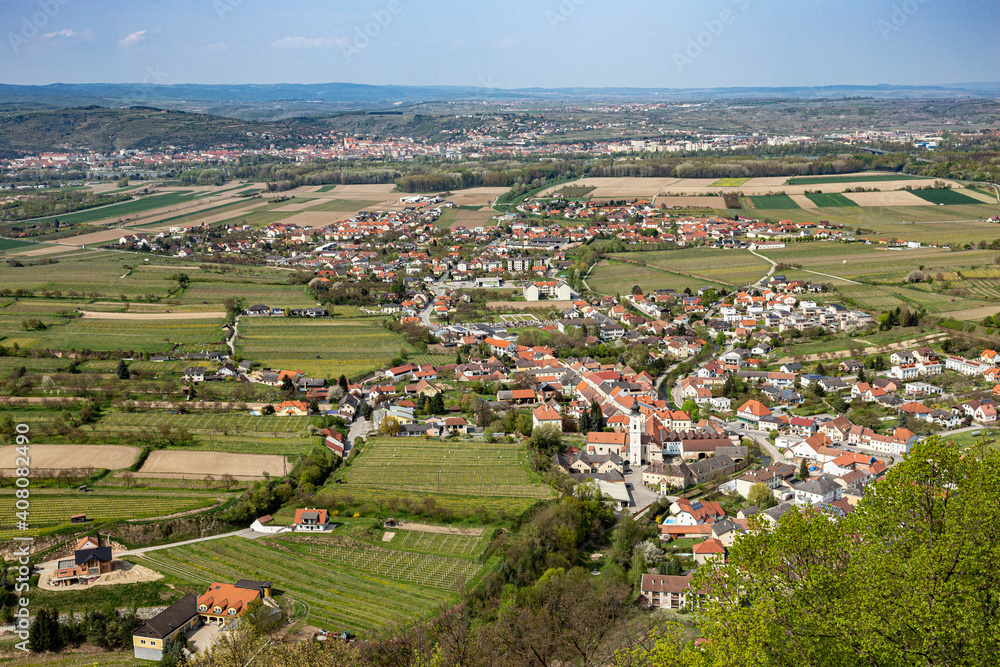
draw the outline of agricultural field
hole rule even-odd
[[[28,523],[30,528],[27,534],[35,535],[58,526],[69,525],[70,515],[85,513],[89,520],[99,522],[120,519],[145,519],[214,506],[225,495],[218,492],[190,490],[186,491],[166,492],[162,489],[148,492],[136,489],[124,490],[110,490],[99,488],[81,494],[75,490],[32,489]],[[15,530],[16,510],[13,489],[0,489],[0,539],[9,539]]]
[[[710,184],[712,187],[738,187],[746,183],[752,179],[749,178],[721,178]]]
[[[41,247],[40,245],[32,241],[28,241],[16,239],[0,238],[0,253],[20,249],[31,246],[37,247]]]
[[[309,207],[303,210],[311,212],[345,212],[355,213],[363,209],[375,206],[381,202],[375,201],[343,199],[325,199],[320,203]]]
[[[91,445],[85,446],[75,445],[33,444],[30,450],[30,468],[33,475],[40,476],[59,470],[86,470],[105,469],[114,470],[127,468],[134,462],[141,450],[137,447],[114,445]],[[14,445],[0,447],[0,470],[11,474],[15,468],[20,467],[16,463],[19,456]],[[14,418],[16,422],[31,424],[33,420]],[[48,413],[38,411],[32,414],[52,418]]]
[[[244,411],[175,414],[164,411],[155,412],[110,412],[102,418],[94,430],[117,431],[144,428],[157,428],[163,426],[182,428],[194,433],[207,433],[212,432],[229,435],[265,433],[280,434],[301,434],[306,432],[310,417],[301,416],[251,415]]]
[[[285,457],[278,455],[226,453],[207,451],[156,450],[149,455],[136,475],[138,477],[155,477],[189,479],[203,479],[209,476],[219,477],[228,474],[235,478],[244,480],[261,478],[266,474],[273,477],[283,477],[290,467]]]
[[[790,178],[785,182],[789,185],[845,184],[913,180],[930,180],[926,177],[899,173],[876,174],[876,172],[850,175],[797,177]]]
[[[131,647],[128,651],[105,652],[95,653],[90,650],[79,651],[65,650],[57,654],[23,654],[19,651],[17,657],[0,659],[0,664],[4,667],[137,667],[149,664],[148,661],[138,660],[134,657]]]
[[[0,335],[6,345],[16,340],[22,348],[114,350],[132,350],[136,352],[165,353],[177,347],[175,351],[199,351],[218,348],[224,340],[223,321],[207,319],[175,320],[142,320],[140,314],[136,319],[127,321],[83,318],[73,319],[58,323],[44,330],[24,331],[19,322],[0,320]]]
[[[415,553],[376,547],[343,536],[299,537],[288,536],[250,540],[234,537],[151,552],[137,562],[194,584],[250,578],[273,581],[278,596],[286,596],[306,606],[308,624],[329,630],[368,633],[394,621],[414,622],[430,614],[440,605],[456,599],[457,593],[481,568],[472,558]]]
[[[633,262],[643,262],[650,267],[666,270],[687,277],[685,286],[700,287],[706,283],[730,286],[739,286],[755,282],[765,275],[770,267],[766,261],[744,250],[726,250],[710,248],[687,249],[653,252],[638,252],[622,255],[621,258]]]
[[[428,493],[442,493],[456,495],[475,495],[522,498],[548,498],[552,492],[530,475],[526,449],[522,446],[497,443],[427,440],[420,438],[374,438],[361,446],[344,474],[344,479],[353,487],[381,488],[387,493],[395,490]]]
[[[920,198],[935,204],[942,205],[960,205],[977,204],[981,203],[978,199],[969,196],[960,191],[949,189],[928,189],[926,190],[913,190],[912,193]]]
[[[786,194],[780,195],[754,195],[748,198],[754,209],[778,210],[795,209],[800,209],[798,204]]]
[[[804,195],[817,206],[822,208],[827,207],[837,207],[858,206],[858,204],[839,193],[813,193]]]
[[[704,282],[685,276],[650,267],[644,267],[613,260],[602,260],[594,269],[587,281],[592,290],[604,294],[629,294],[634,285],[639,285],[646,293],[658,289],[674,289],[681,292],[686,287],[693,287]]]
[[[595,190],[594,186],[580,186],[568,184],[559,189],[555,193],[567,199],[577,199],[584,198]]]
[[[406,502],[416,505],[432,506],[445,509],[457,515],[475,516],[477,512],[484,511],[494,515],[513,517],[527,509],[539,499],[533,498],[523,498],[501,497],[493,495],[455,495],[443,493],[429,494],[397,488],[389,490],[381,487],[373,488],[354,486],[347,484],[328,484],[322,491],[322,498],[333,506],[341,506],[349,508],[359,508],[363,510],[391,514],[396,511]]]
[[[341,373],[350,378],[379,368],[408,348],[400,336],[383,328],[377,319],[358,319],[244,318],[240,322],[237,352],[247,358],[258,360],[272,368],[301,370],[313,377],[337,378]]]
[[[114,204],[40,219],[40,221],[51,221],[58,219],[63,224],[70,225],[84,223],[91,223],[111,219],[116,219],[159,208],[164,208],[194,201],[195,197],[191,190],[173,190],[166,193],[147,196],[136,199],[128,200]]]

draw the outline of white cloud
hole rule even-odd
[[[128,35],[119,41],[119,46],[128,47],[135,46],[142,41],[147,32],[146,30],[139,30]]]
[[[70,29],[65,29],[59,31],[46,33],[41,36],[44,38],[52,38],[59,37],[70,38],[76,36],[77,34],[76,32]]]
[[[294,50],[328,48],[338,43],[336,39],[328,38],[310,38],[299,36],[288,36],[271,43],[271,47],[277,49],[296,49]]]

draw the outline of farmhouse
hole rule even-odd
[[[178,635],[201,626],[198,615],[197,596],[193,593],[189,593],[156,616],[149,620],[133,633],[133,642],[134,658],[139,659],[157,661],[162,660],[165,641],[176,639]]]
[[[91,583],[101,575],[112,571],[112,550],[110,546],[100,546],[100,541],[98,537],[87,536],[77,542],[73,559],[60,560],[57,564],[57,568],[50,581],[53,586],[67,586],[82,583]]]
[[[329,529],[328,511],[325,509],[319,509],[297,508],[293,524],[293,530],[297,532],[320,532]]]

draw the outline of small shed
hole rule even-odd
[[[70,517],[71,524],[83,524],[89,522],[85,513],[75,514]]]

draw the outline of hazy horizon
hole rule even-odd
[[[259,84],[340,82],[375,85],[476,86],[488,89],[555,88],[680,88],[864,86],[879,85],[925,86],[997,81],[1000,57],[993,45],[993,28],[1000,20],[1000,3],[972,0],[947,3],[923,0],[797,3],[791,0],[635,1],[626,8],[597,0],[514,0],[501,4],[431,0],[418,6],[407,0],[362,0],[334,9],[319,0],[294,0],[277,7],[261,0],[153,0],[144,4],[90,0],[13,0],[0,7],[0,59],[4,64],[4,83],[30,85],[58,83]]]

